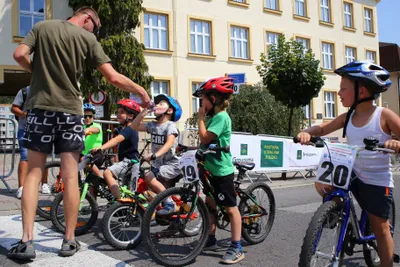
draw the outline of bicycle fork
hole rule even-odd
[[[89,184],[88,183],[84,183],[83,186],[82,193],[80,197],[79,210],[80,211],[82,207],[84,201],[89,187]]]

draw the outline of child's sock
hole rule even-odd
[[[239,241],[232,241],[231,244],[232,247],[237,248],[240,250],[242,250],[241,242]]]

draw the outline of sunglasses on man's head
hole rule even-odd
[[[93,118],[93,115],[84,115],[85,120],[87,118]]]
[[[88,15],[90,19],[93,24],[94,28],[93,26],[93,34],[96,36],[98,36],[99,32],[99,28],[95,21],[90,14],[86,13],[84,13]]]

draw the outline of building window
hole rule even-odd
[[[345,58],[346,64],[347,64],[356,60],[356,48],[352,47],[345,47]]]
[[[165,50],[169,50],[168,37],[168,15],[162,14],[148,13],[144,13],[144,43],[145,47],[150,49]]]
[[[332,22],[331,15],[331,11],[330,0],[320,0],[320,7],[321,21],[325,22],[330,23]]]
[[[247,9],[248,5],[248,0],[228,0],[228,4],[237,5],[237,6],[246,7]]]
[[[367,50],[366,53],[366,59],[368,60],[372,60],[370,61],[376,62],[376,53],[375,51],[371,51]]]
[[[235,26],[231,26],[230,29],[231,53],[231,57],[236,58],[246,59],[250,59],[249,38],[249,29],[247,28],[239,27]]]
[[[332,70],[334,69],[334,45],[335,44],[322,42],[322,67],[323,69]]]
[[[365,28],[364,31],[369,33],[373,33],[373,13],[372,9],[366,8],[364,8],[364,24]]]
[[[279,10],[279,0],[266,0],[265,3],[265,7],[268,9],[275,10]]]
[[[295,0],[295,15],[305,17],[307,16],[307,11],[306,0]]]
[[[156,80],[152,82],[150,88],[151,86],[151,93],[154,100],[154,97],[160,94],[169,94],[169,83],[171,82],[164,80]]]
[[[296,41],[301,44],[303,44],[301,45],[305,48],[303,50],[304,54],[307,53],[310,48],[310,39],[300,37],[296,37]]]
[[[201,98],[196,97],[192,97],[192,104],[193,112],[197,112],[199,108],[201,105]],[[192,82],[192,93],[193,93],[199,88],[202,83],[200,82]]]
[[[19,36],[26,36],[32,28],[34,24],[39,22],[45,20],[46,16],[45,12],[46,8],[46,0],[19,0]]]
[[[303,113],[306,119],[310,119],[310,105],[307,105],[302,107],[303,111]]]
[[[210,55],[212,54],[211,43],[211,22],[191,19],[190,22],[190,52],[192,53]]]
[[[336,117],[335,105],[336,107],[335,101],[336,95],[335,97],[335,92],[324,92],[324,102],[325,114],[325,118],[327,118],[331,119]]]
[[[278,45],[279,35],[281,34],[272,32],[266,32],[266,51],[268,51],[268,47],[272,45],[272,49],[276,47]]]
[[[353,21],[353,5],[351,3],[345,2],[344,3],[344,26],[350,28],[354,28]]]

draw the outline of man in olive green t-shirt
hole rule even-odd
[[[32,29],[23,41],[16,49],[13,55],[18,64],[32,74],[30,89],[25,106],[28,111],[27,123],[24,135],[24,145],[28,150],[28,162],[29,170],[24,186],[22,197],[22,209],[23,231],[22,239],[8,252],[8,257],[21,260],[29,260],[34,259],[36,255],[32,240],[34,221],[38,200],[38,188],[46,160],[47,154],[51,152],[54,144],[55,153],[60,154],[64,186],[64,209],[66,225],[65,236],[59,254],[63,256],[71,256],[80,249],[80,244],[75,239],[75,228],[77,221],[79,201],[78,174],[78,167],[79,154],[83,150],[82,97],[78,82],[86,62],[96,68],[104,75],[108,82],[124,91],[138,95],[142,100],[142,107],[149,107],[150,99],[145,90],[123,75],[115,71],[93,33],[97,33],[100,26],[100,22],[97,12],[89,7],[82,7],[67,21],[56,20],[39,22]],[[33,52],[33,61],[29,58]]]

